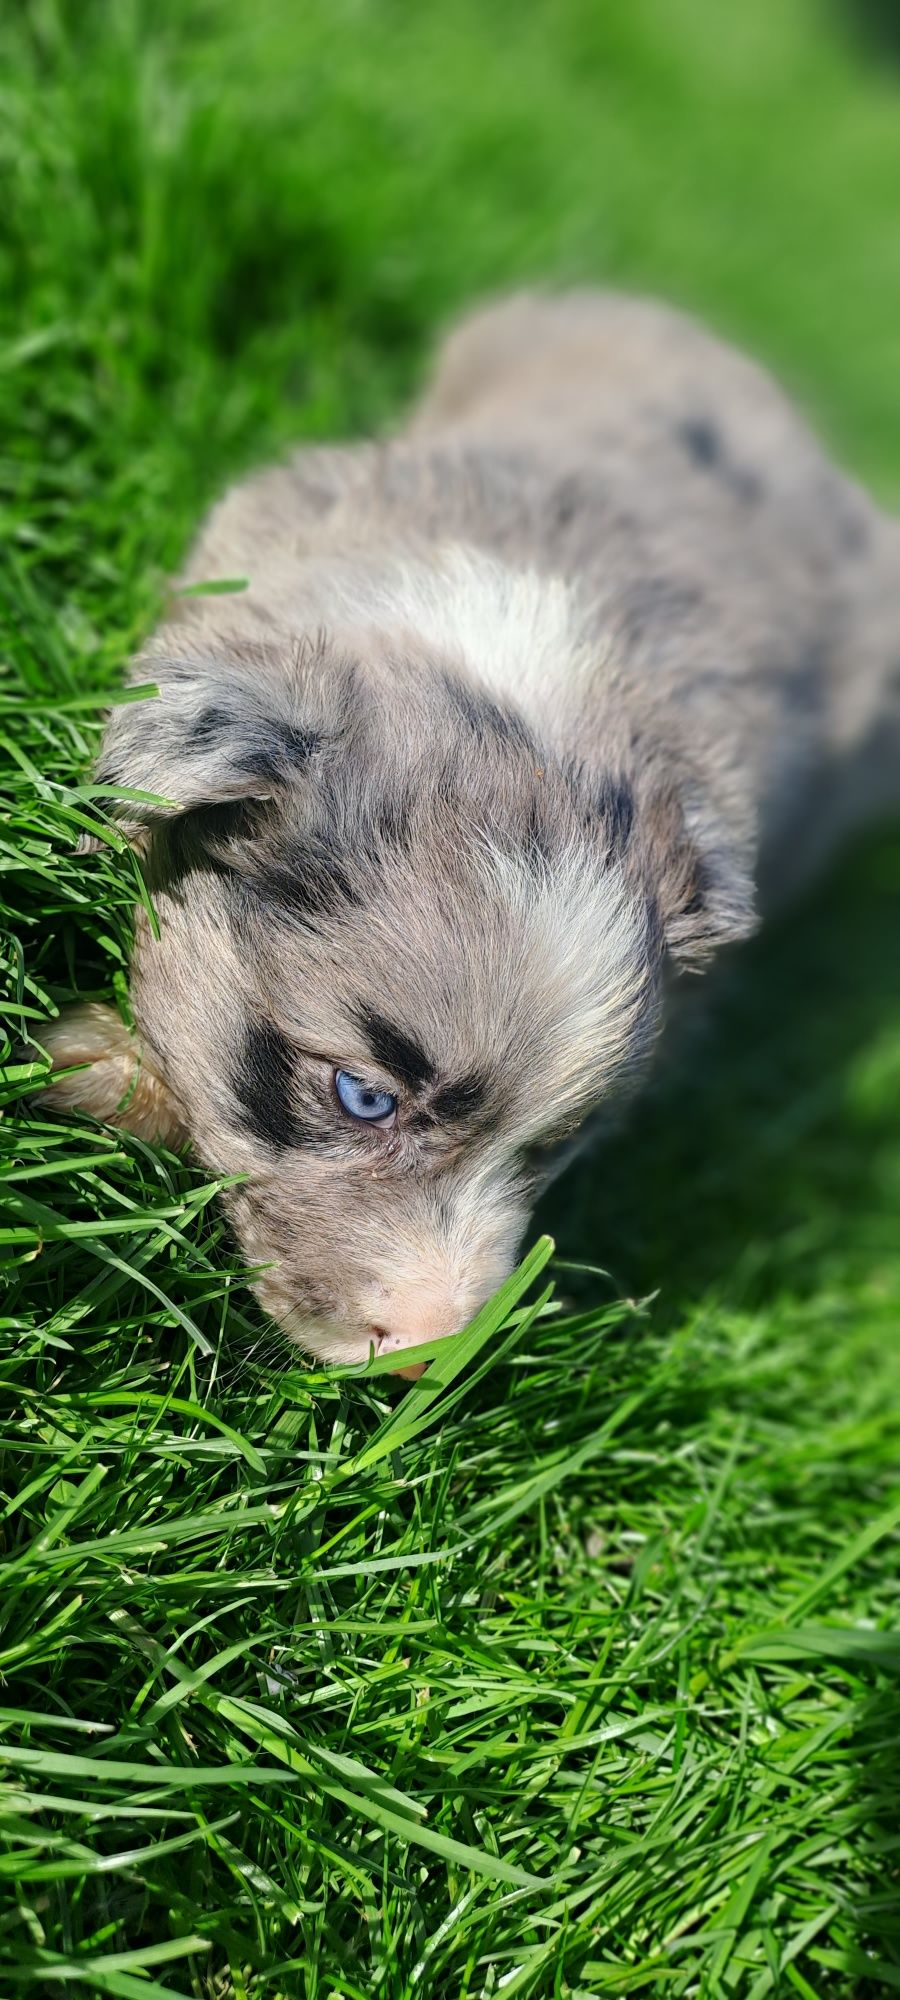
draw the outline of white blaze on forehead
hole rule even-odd
[[[535,570],[513,568],[461,543],[443,547],[436,563],[405,562],[390,579],[384,602],[395,619],[401,619],[440,656],[463,661],[480,685],[494,696],[514,701],[528,720],[539,730],[553,713],[555,695],[564,691],[570,696],[581,666],[588,663],[578,639],[582,619],[573,585],[561,577],[544,575]],[[591,659],[592,672],[597,673],[596,646]]]
[[[596,682],[600,641],[593,637],[589,649],[581,639],[585,613],[571,581],[526,567],[513,567],[463,543],[446,543],[429,560],[419,556],[359,558],[355,563],[332,561],[326,566],[300,565],[294,581],[306,617],[367,627],[395,639],[399,629],[414,633],[431,655],[466,669],[484,691],[515,704],[540,734],[563,696],[570,702],[580,681],[588,672]]]

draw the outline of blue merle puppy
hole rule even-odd
[[[376,444],[308,450],[228,493],[207,522],[182,581],[248,576],[245,594],[183,599],[134,666],[133,679],[158,683],[158,698],[113,712],[98,769],[103,783],[155,794],[158,805],[121,804],[121,818],[144,853],[161,934],[139,912],[130,983],[137,1037],[103,1006],[74,1009],[50,1033],[55,1066],[87,1065],[52,1086],[52,1099],[193,1150],[214,1172],[246,1176],[227,1203],[265,1309],[312,1355],[346,1362],[403,1350],[461,1326],[510,1269],[552,1150],[644,1073],[678,973],[703,968],[807,875],[854,823],[897,802],[900,765],[900,533],[832,466],[776,387],[753,365],[671,310],[623,297],[518,297],[470,317],[447,341],[429,392],[401,435]]]

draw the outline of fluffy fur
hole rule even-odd
[[[114,711],[99,764],[103,782],[157,794],[159,805],[120,813],[144,848],[162,935],[138,917],[131,986],[139,1043],[102,1009],[76,1010],[50,1037],[55,1066],[90,1065],[54,1084],[52,1099],[192,1147],[213,1170],[247,1175],[229,1208],[263,1302],[293,1338],[322,1358],[348,1360],[440,1335],[462,1324],[509,1269],[550,1154],[589,1112],[620,1097],[645,1070],[675,971],[701,967],[753,927],[756,910],[797,884],[857,819],[896,803],[900,765],[900,536],[861,492],[832,468],[780,392],[754,366],[675,313],[643,302],[589,294],[512,300],[472,317],[447,342],[430,390],[403,435],[378,445],[312,450],[232,491],[210,516],[183,581],[249,576],[244,595],[181,599],[132,672],[160,686],[156,701]],[[344,1068],[397,1097],[394,1124],[371,1128],[350,1121],[334,1093],[334,1071]]]

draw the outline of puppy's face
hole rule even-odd
[[[162,1079],[198,1154],[217,1172],[246,1176],[229,1201],[234,1226],[265,1306],[303,1348],[325,1360],[364,1360],[370,1351],[395,1352],[461,1327],[511,1268],[547,1153],[638,1063],[655,1029],[662,944],[658,910],[636,861],[631,789],[564,766],[519,719],[431,661],[389,658],[370,642],[365,660],[336,644],[278,650],[232,646],[223,659],[158,657],[149,662],[161,699],[118,711],[110,728],[100,778],[161,795],[182,809],[150,816],[143,828],[161,936],[139,928],[131,991],[149,1065]]]

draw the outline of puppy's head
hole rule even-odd
[[[677,910],[665,910],[628,778],[575,768],[458,672],[408,650],[400,661],[371,636],[365,644],[247,645],[150,661],[160,698],[115,712],[99,777],[170,803],[124,806],[145,846],[161,936],[140,927],[131,976],[134,1009],[149,1061],[198,1153],[215,1171],[246,1176],[230,1199],[234,1226],[266,1307],[300,1345],[323,1359],[347,1361],[407,1347],[461,1327],[511,1267],[547,1152],[637,1068],[656,1029],[667,922],[675,931],[697,886],[679,848]]]

